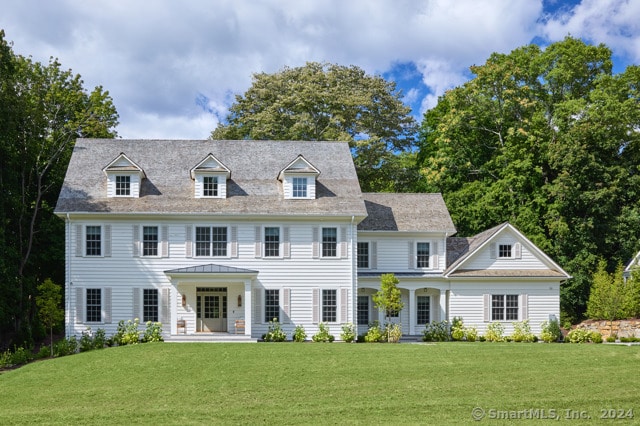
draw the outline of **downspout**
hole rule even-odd
[[[444,315],[446,321],[449,322],[449,302],[451,283],[448,279],[447,284],[448,290],[445,290],[445,303],[446,303]],[[447,244],[448,232],[445,232],[444,244],[443,248],[444,252],[444,258],[443,279],[444,277],[444,272],[447,268]],[[447,296],[447,291],[449,293]]]
[[[66,240],[66,260],[67,264],[65,270],[66,268],[66,282],[65,295],[67,299],[68,309],[65,316],[67,323],[67,329],[66,338],[70,337],[71,325],[71,259],[70,255],[71,245],[71,229],[70,216],[68,212],[66,214],[66,232],[67,236]]]
[[[352,296],[351,317],[351,322],[357,326],[353,313],[356,305],[357,297],[357,278],[354,274],[354,266],[355,258],[354,254],[355,252],[353,243],[354,239],[354,230],[353,226],[354,222],[354,216],[353,214],[351,219],[350,234],[350,241],[351,251],[350,249],[351,257],[350,268],[351,272],[352,282]]]

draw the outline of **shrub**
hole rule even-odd
[[[33,360],[34,356],[31,351],[22,347],[14,347],[14,351],[7,350],[0,354],[0,368],[9,367],[17,365],[25,364]],[[48,350],[48,346],[44,348]]]
[[[98,328],[93,338],[93,348],[96,349],[103,349],[106,345],[107,347],[107,342],[106,333],[104,329],[100,328]]]
[[[40,349],[36,355],[36,359],[43,359],[47,358],[51,356],[51,347],[46,345],[42,345]],[[1,360],[0,363],[1,365]]]
[[[143,342],[160,342],[164,341],[162,334],[162,324],[159,322],[146,321],[146,328],[143,335]]]
[[[78,344],[77,340],[75,336],[71,336],[68,338],[62,339],[54,344],[54,356],[58,357],[70,355],[76,353],[78,348]]]
[[[556,342],[560,340],[562,336],[562,334],[558,320],[554,318],[549,321],[544,321],[541,325],[542,330],[541,333],[541,339],[545,342],[549,343]]]
[[[335,338],[330,332],[328,328],[325,324],[321,322],[318,327],[319,327],[319,329],[317,333],[312,336],[312,340],[315,342],[333,342]]]
[[[502,324],[498,322],[493,322],[488,325],[485,333],[485,337],[486,341],[493,342],[500,342],[504,341],[504,328]]]
[[[347,324],[342,325],[341,339],[346,343],[350,343],[354,341],[356,337],[356,329],[355,325],[351,323],[347,323]]]
[[[529,324],[529,320],[525,320],[520,322],[513,322],[514,331],[511,337],[514,342],[533,342],[535,338],[532,332]]]
[[[611,335],[606,338],[606,340],[607,342],[612,343],[616,341],[616,339],[615,335]]]
[[[25,364],[29,362],[34,359],[33,353],[29,350],[23,347],[14,347],[14,351],[11,355],[11,363],[14,365],[20,365]]]
[[[591,343],[592,342],[598,344],[602,343],[603,341],[603,339],[601,333],[597,332],[592,332],[590,336]]]
[[[138,329],[139,323],[139,319],[135,318],[133,321],[129,319],[125,324],[125,320],[120,320],[118,324],[118,328],[116,333],[113,337],[113,342],[119,345],[137,344],[140,340],[140,332]]]
[[[294,330],[292,337],[293,341],[296,342],[304,342],[306,339],[307,335],[305,330],[303,326],[301,325],[297,325]]]
[[[478,333],[476,327],[469,327],[465,328],[465,339],[469,342],[475,342],[478,338]]]
[[[451,336],[452,340],[456,341],[460,341],[464,339],[465,335],[465,329],[462,317],[454,317],[452,321],[451,330]]]
[[[437,341],[449,341],[449,327],[447,321],[440,321],[438,322],[434,322],[427,324],[423,332],[423,336],[422,340],[426,342]]]
[[[568,340],[572,343],[585,343],[590,342],[599,343],[603,342],[600,333],[585,329],[579,329],[577,328],[570,331],[567,336]]]
[[[385,334],[387,342],[392,343],[398,343],[402,335],[401,325],[396,323],[390,323],[386,325],[385,331],[384,335]]]
[[[267,342],[282,342],[286,340],[286,333],[282,329],[277,319],[275,317],[271,322],[270,320],[267,333],[263,336],[263,340]]]
[[[86,327],[88,328],[86,330],[82,332],[79,343],[79,348],[80,352],[85,352],[94,349],[93,338],[90,327]]]
[[[367,332],[364,337],[364,341],[368,343],[376,343],[384,341],[384,336],[382,330],[379,325],[380,324],[376,321],[371,324]]]
[[[11,366],[11,353],[9,350],[3,351],[5,352],[0,353],[0,368],[3,368]]]

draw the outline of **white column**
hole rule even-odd
[[[244,303],[244,307],[245,329],[245,335],[251,336],[252,324],[253,301],[252,300],[252,289],[251,280],[245,280]]]
[[[416,335],[416,322],[417,318],[416,313],[416,303],[415,290],[410,288],[409,293],[409,316],[408,314],[409,320],[409,335]]]
[[[446,290],[442,289],[440,290],[439,305],[439,311],[440,321],[449,320],[449,318],[447,318],[447,299]]]
[[[178,298],[177,283],[172,280],[171,283],[172,287],[169,293],[170,313],[169,317],[170,325],[170,335],[177,335],[177,310]]]

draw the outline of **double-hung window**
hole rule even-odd
[[[369,259],[369,242],[357,242],[357,268],[370,268]]]
[[[265,322],[269,322],[275,320],[280,322],[280,311],[279,290],[275,289],[266,289],[265,292]]]
[[[332,227],[330,228],[322,228],[322,257],[337,257],[337,228]]]
[[[86,226],[85,235],[85,252],[86,256],[102,256],[101,230],[101,226]]]
[[[143,322],[151,321],[154,322],[158,321],[158,289],[143,289]]]
[[[100,289],[88,288],[90,289],[86,289],[86,322],[102,322],[102,294]]]
[[[203,197],[218,197],[218,176],[203,176]]]
[[[307,198],[307,177],[292,177],[292,198]]]
[[[159,235],[157,226],[143,226],[143,234],[142,238],[143,252],[143,256],[158,256],[158,249]]]
[[[418,268],[429,268],[430,248],[430,243],[426,242],[418,242],[416,245],[416,264]]]
[[[492,295],[491,316],[491,321],[518,321],[518,295],[509,294],[505,295],[496,295]]]
[[[125,175],[116,175],[116,179],[115,192],[116,196],[131,196],[131,176]]]
[[[195,230],[195,256],[207,256],[222,257],[227,256],[227,227],[220,227],[198,226]]]
[[[264,244],[265,248],[264,255],[266,257],[280,257],[280,227],[264,227]]]
[[[322,292],[322,322],[337,322],[337,290],[333,289],[323,289]]]

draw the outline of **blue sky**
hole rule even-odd
[[[195,139],[206,138],[225,114],[235,94],[241,94],[250,86],[252,73],[261,72],[274,73],[286,66],[293,67],[312,61],[354,65],[397,82],[417,119],[437,103],[437,98],[448,89],[462,84],[470,78],[469,66],[483,64],[492,52],[508,53],[521,46],[534,43],[544,46],[570,35],[594,44],[605,43],[614,52],[614,72],[622,72],[629,64],[640,64],[640,1],[630,0],[293,0],[192,0],[181,2],[170,0],[97,0],[80,2],[72,0],[0,0],[0,26],[13,44],[13,51],[46,63],[50,57],[58,57],[63,66],[82,76],[87,89],[100,85],[110,92],[120,115],[119,136],[126,138],[166,138]]]

